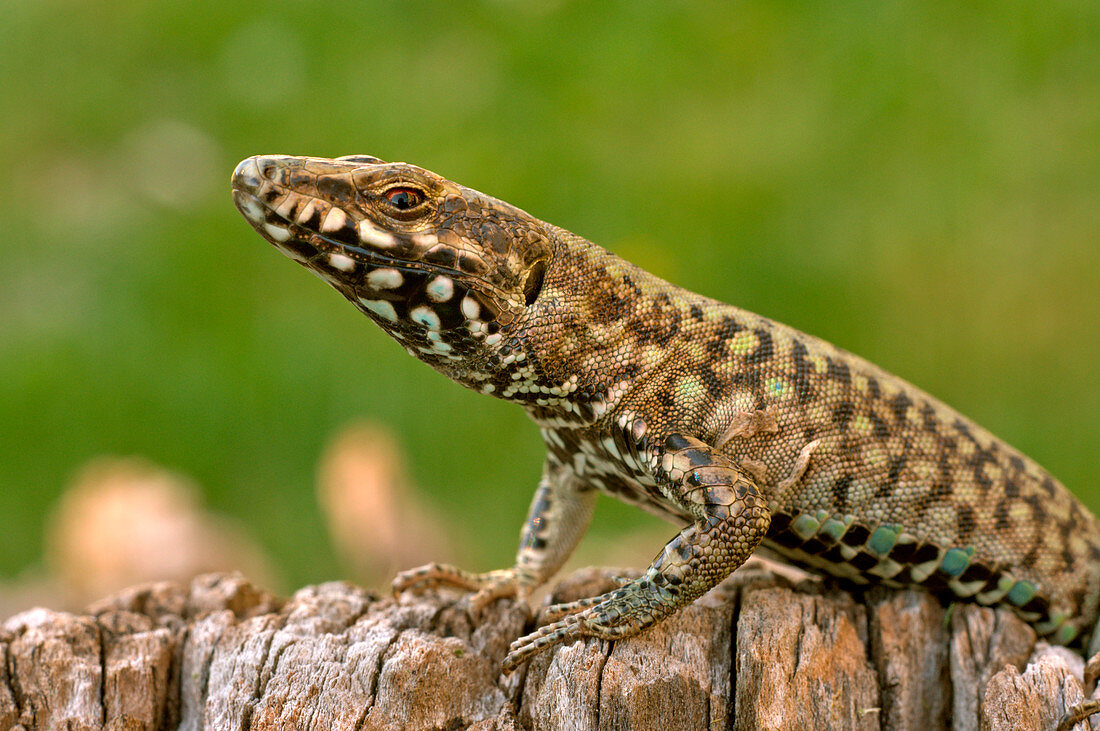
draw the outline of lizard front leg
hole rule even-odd
[[[400,573],[394,578],[393,589],[396,594],[418,585],[449,585],[476,592],[469,602],[470,612],[476,616],[493,600],[514,595],[524,600],[530,591],[544,583],[557,572],[568,557],[585,531],[593,513],[597,491],[579,484],[572,470],[549,457],[522,531],[515,565],[511,568],[477,574],[448,565],[434,563]]]
[[[508,673],[529,657],[556,644],[587,636],[610,640],[632,636],[679,610],[718,584],[749,557],[765,535],[771,520],[767,505],[752,477],[710,446],[694,438],[673,433],[650,452],[653,476],[668,498],[678,504],[696,519],[669,542],[643,575],[606,594],[548,608],[549,617],[569,615],[513,642],[502,668]]]

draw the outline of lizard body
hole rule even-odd
[[[1092,514],[1036,463],[919,389],[850,353],[779,323],[674,286],[579,237],[511,206],[411,165],[362,156],[329,159],[270,156],[249,158],[233,174],[234,201],[251,225],[266,239],[329,283],[415,356],[464,386],[523,405],[541,430],[548,456],[512,568],[479,575],[435,564],[398,575],[394,589],[443,582],[476,591],[472,607],[504,595],[523,595],[555,574],[585,530],[598,492],[604,492],[686,526],[663,549],[646,572],[610,593],[549,609],[554,622],[515,642],[504,665],[507,670],[553,644],[583,636],[611,639],[635,635],[711,589],[761,546],[801,566],[861,584],[920,586],[952,599],[1010,606],[1042,635],[1058,643],[1080,642],[1096,623],[1100,598],[1100,525]]]

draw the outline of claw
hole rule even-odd
[[[613,640],[634,635],[647,624],[644,618],[635,615],[624,602],[624,597],[617,592],[550,607],[547,612],[566,610],[573,613],[555,622],[543,626],[531,633],[513,642],[502,666],[505,673],[509,673],[531,656],[558,644],[585,637]]]
[[[502,664],[503,673],[510,673],[530,657],[553,646],[575,638],[579,639],[584,633],[577,618],[577,614],[552,624],[541,627],[534,632],[518,639],[510,645],[508,654]]]

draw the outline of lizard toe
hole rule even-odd
[[[552,622],[560,619],[568,615],[574,614],[594,606],[600,603],[604,598],[603,594],[570,602],[556,604],[545,608],[540,615],[540,620],[546,622]]]
[[[503,666],[504,672],[510,672],[531,656],[556,645],[586,637],[608,640],[613,640],[628,637],[637,633],[653,622],[616,592],[551,607],[545,611],[562,610],[573,612],[563,618],[541,627],[535,631],[514,641],[511,645]]]
[[[508,653],[503,663],[502,668],[505,673],[510,673],[530,657],[557,644],[582,637],[584,633],[580,626],[576,615],[539,628],[534,632],[519,638],[510,645]]]
[[[478,590],[468,600],[468,612],[473,619],[480,619],[483,615],[486,608],[493,602],[498,599],[516,597],[520,595],[520,585],[513,579],[504,579],[487,584]]]
[[[452,566],[435,563],[430,563],[416,568],[399,572],[392,581],[391,588],[395,597],[412,589],[441,584],[464,585],[461,581],[462,571]]]

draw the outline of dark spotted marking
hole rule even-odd
[[[718,339],[714,339],[706,341],[705,346],[712,362],[716,364],[722,363],[727,359],[729,354],[726,341]]]
[[[726,316],[722,318],[721,323],[716,333],[716,337],[728,341],[737,335],[744,327],[731,317]]]
[[[851,375],[847,364],[839,360],[827,356],[827,369],[826,373],[827,377],[840,383],[846,388],[849,388],[851,384]]]
[[[917,553],[919,545],[914,542],[898,542],[893,546],[888,555],[889,558],[901,564],[907,564],[914,563],[913,558]]]
[[[836,510],[841,513],[846,513],[849,509],[849,493],[853,478],[851,474],[845,474],[835,479],[832,485],[831,490]]]
[[[710,398],[716,399],[725,393],[727,383],[725,379],[716,374],[712,368],[708,366],[701,369],[700,374],[704,385]]]
[[[951,494],[951,485],[947,482],[934,482],[931,487],[929,494],[930,497],[935,500],[941,500],[945,497]]]
[[[958,540],[963,543],[967,543],[971,541],[972,534],[978,524],[972,507],[964,504],[956,507],[956,515],[958,536]]]
[[[1044,616],[1048,613],[1050,608],[1049,601],[1046,597],[1037,592],[1031,599],[1020,608],[1021,611],[1027,613],[1035,613]]]
[[[939,548],[935,545],[931,543],[923,543],[915,549],[909,559],[908,563],[915,565],[919,565],[937,559],[939,555]]]
[[[908,409],[912,404],[912,400],[903,392],[899,392],[890,401],[890,407],[893,413],[895,420],[904,424],[907,420],[906,416]]]
[[[854,415],[855,408],[853,403],[849,401],[842,401],[833,408],[832,415],[832,419],[838,426],[842,432],[847,430]]]
[[[432,264],[447,269],[453,268],[457,263],[457,252],[454,248],[447,246],[436,246],[425,253],[422,258],[427,263]]]
[[[934,434],[938,433],[939,420],[933,406],[925,401],[920,408],[920,412],[922,419],[924,431]]]
[[[902,453],[891,458],[888,476],[888,486],[895,487],[907,462],[906,454]]]
[[[972,560],[960,576],[959,581],[966,584],[981,581],[988,582],[997,579],[999,574],[983,563]]]
[[[949,576],[937,568],[926,578],[921,582],[917,582],[911,578],[912,582],[920,585],[929,591],[940,595],[951,596],[950,585],[950,581],[954,578]]]
[[[792,357],[795,365],[793,380],[794,389],[800,403],[807,403],[813,399],[814,394],[809,375],[812,369],[807,359],[808,351],[802,340],[795,338],[792,344]]]
[[[843,542],[847,545],[853,547],[863,546],[869,537],[871,532],[868,528],[860,524],[853,524],[843,536]]]
[[[879,558],[864,551],[859,551],[847,562],[860,571],[865,572],[879,564]]]
[[[819,555],[826,551],[828,547],[822,541],[820,535],[816,535],[803,542],[801,546],[799,546],[800,550],[812,555]]]
[[[876,377],[869,375],[867,377],[867,386],[871,399],[875,401],[880,401],[882,397],[881,387]]]
[[[746,357],[746,362],[753,364],[758,365],[768,362],[774,354],[774,349],[772,337],[768,331],[761,329],[755,329],[754,332],[758,340],[758,344],[754,351]]]
[[[874,436],[881,441],[886,441],[890,435],[890,430],[886,423],[875,412],[870,412],[867,417],[872,424]]]

